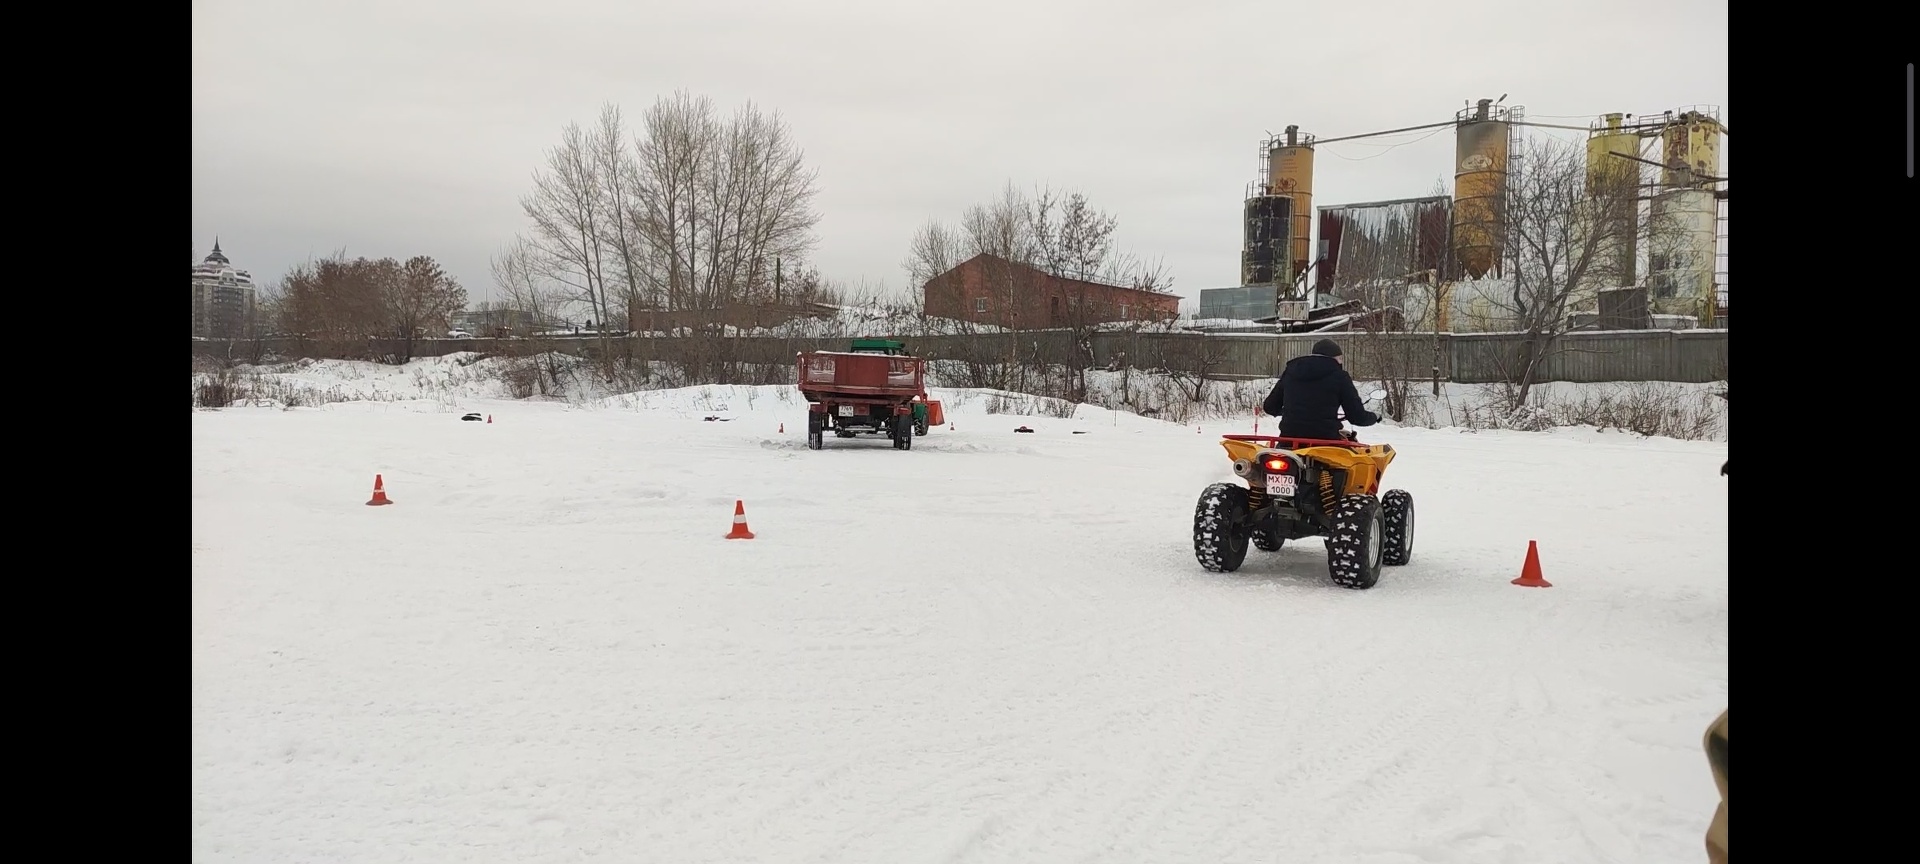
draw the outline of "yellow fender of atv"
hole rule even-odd
[[[1245,459],[1250,461],[1254,459],[1259,451],[1266,448],[1256,442],[1232,439],[1222,439],[1220,443],[1226,450],[1230,459],[1235,460]]]
[[[1375,493],[1387,466],[1394,460],[1396,453],[1389,444],[1373,444],[1363,450],[1334,446],[1306,447],[1294,452],[1303,457],[1312,459],[1347,470],[1349,474],[1348,488],[1342,494]],[[1262,450],[1272,449],[1262,443],[1235,439],[1223,439],[1219,442],[1232,460],[1254,460]]]
[[[1394,459],[1396,454],[1390,444],[1374,444],[1362,450],[1332,446],[1302,448],[1298,454],[1348,471],[1348,484],[1342,494],[1375,494],[1386,468]]]

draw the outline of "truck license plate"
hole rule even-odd
[[[1266,481],[1268,494],[1276,496],[1291,497],[1296,493],[1296,478],[1290,475],[1280,474],[1267,475]]]
[[[843,404],[838,407],[838,415],[845,417],[855,416],[855,405]]]

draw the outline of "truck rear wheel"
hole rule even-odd
[[[907,416],[896,415],[889,427],[893,440],[895,449],[902,450],[910,450],[913,442],[913,433],[911,417]]]

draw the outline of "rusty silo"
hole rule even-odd
[[[1640,131],[1622,126],[1625,114],[1609,113],[1591,126],[1587,146],[1586,188],[1590,197],[1611,199],[1620,209],[1619,217],[1627,222],[1626,228],[1610,232],[1616,235],[1609,241],[1610,250],[1598,263],[1609,271],[1605,276],[1613,287],[1635,285],[1637,280],[1638,236],[1638,204]]]
[[[1283,137],[1269,140],[1266,170],[1268,195],[1291,197],[1292,222],[1289,232],[1290,246],[1287,271],[1289,281],[1305,271],[1312,261],[1311,249],[1314,142],[1314,135],[1300,135],[1297,126],[1287,126]]]
[[[1661,132],[1662,148],[1662,163],[1665,167],[1663,183],[1667,188],[1713,189],[1719,172],[1719,151],[1722,132],[1718,119],[1709,110],[1689,109],[1675,114],[1671,113]]]
[[[1460,111],[1456,117],[1456,170],[1454,191],[1453,228],[1456,261],[1468,278],[1479,278],[1491,271],[1500,274],[1505,232],[1504,205],[1510,129],[1508,109],[1494,105],[1492,99],[1480,99],[1476,107]]]
[[[1662,188],[1652,201],[1650,232],[1654,239],[1650,263],[1651,295],[1664,312],[1697,316],[1703,326],[1712,326],[1718,301],[1716,279],[1719,231],[1717,190],[1721,128],[1718,119],[1708,111],[1690,110],[1669,114],[1659,130],[1662,149]]]
[[[1241,279],[1243,285],[1265,285],[1284,283],[1292,277],[1287,267],[1287,257],[1292,200],[1285,196],[1256,194],[1246,199]]]

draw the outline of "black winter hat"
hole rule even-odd
[[[1336,342],[1330,339],[1323,339],[1316,342],[1312,349],[1312,354],[1333,357],[1337,357],[1342,355],[1342,350]]]

